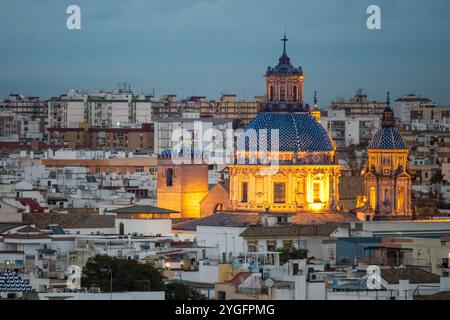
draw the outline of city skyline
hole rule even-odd
[[[263,1],[256,6],[251,1],[219,1],[147,2],[135,0],[123,5],[116,1],[108,1],[108,6],[77,0],[82,12],[82,29],[70,31],[66,28],[66,7],[74,3],[67,1],[46,1],[45,5],[37,4],[5,3],[0,26],[0,33],[5,47],[0,54],[0,97],[6,97],[11,91],[46,98],[58,95],[72,88],[89,91],[96,89],[113,89],[120,82],[128,82],[135,93],[156,91],[156,96],[175,94],[181,97],[203,95],[210,99],[219,98],[221,93],[237,94],[239,98],[249,99],[265,93],[261,85],[264,69],[275,64],[282,51],[281,39],[286,26],[289,40],[287,49],[294,66],[302,66],[308,83],[305,88],[305,102],[312,103],[314,91],[318,91],[320,105],[328,105],[336,96],[351,97],[357,88],[363,88],[370,99],[383,100],[388,89],[396,97],[413,92],[430,98],[440,104],[448,105],[450,98],[448,90],[450,64],[446,58],[450,52],[448,29],[450,25],[445,13],[450,5],[444,1],[429,3],[414,1],[341,1],[337,4],[330,1],[283,1],[275,3]],[[382,30],[368,30],[366,26],[367,8],[371,4],[380,5],[382,14]]]

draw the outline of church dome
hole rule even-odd
[[[403,139],[400,134],[395,127],[395,122],[394,113],[390,107],[390,95],[388,91],[387,96],[386,107],[382,115],[382,121],[381,123],[382,127],[374,136],[369,145],[366,149],[408,149]]]
[[[369,145],[366,149],[408,149],[403,139],[398,131],[395,127],[384,127],[375,134]]]
[[[279,139],[279,147],[278,151],[305,152],[325,152],[335,150],[335,147],[327,132],[317,120],[310,113],[270,112],[258,114],[246,127],[243,132],[238,141],[238,151],[255,151],[255,143],[251,144],[250,141],[256,141],[258,149],[264,149],[264,146],[259,146],[258,135],[264,134],[259,130],[267,129],[267,138],[262,140],[267,141],[267,151],[272,150],[271,145],[271,129],[278,129]]]

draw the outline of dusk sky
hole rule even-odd
[[[428,97],[441,104],[450,105],[450,1],[446,0],[338,0],[126,0],[43,0],[37,1],[25,0],[1,1],[0,24],[0,98],[4,98],[12,91],[46,98],[59,95],[71,88],[89,91],[93,89],[115,89],[119,82],[129,82],[136,93],[150,93],[154,87],[157,96],[173,93],[183,97],[194,95],[204,95],[212,99],[220,97],[221,92],[237,94],[242,99],[264,94],[264,73],[267,66],[276,64],[282,51],[282,37],[286,25],[288,37],[288,55],[295,66],[301,65],[305,73],[305,102],[311,102],[314,90],[318,91],[320,105],[326,105],[337,96],[351,97],[360,86],[373,99],[384,99],[387,90],[391,91],[393,97],[412,92]],[[81,7],[82,30],[69,31],[66,27],[66,7],[74,3]],[[366,26],[367,8],[371,4],[380,5],[382,12],[382,30],[368,30]]]

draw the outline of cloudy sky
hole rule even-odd
[[[61,0],[0,0],[0,97],[4,97],[12,91],[44,97],[56,96],[72,88],[90,90],[98,88],[114,89],[120,81],[130,83],[134,91],[149,93],[154,87],[157,96],[172,93],[180,96],[205,95],[209,98],[218,98],[221,93],[234,93],[243,99],[264,93],[264,73],[267,66],[276,64],[282,50],[282,37],[286,25],[289,39],[288,52],[294,65],[301,65],[305,73],[305,94],[307,102],[312,100],[313,92],[317,89],[321,104],[326,105],[337,96],[351,97],[358,87],[364,88],[370,98],[384,99],[386,90],[390,90],[393,96],[414,92],[431,98],[439,103],[450,105],[450,1],[443,0],[257,0]],[[66,7],[72,4],[80,5],[82,13],[82,31],[69,31],[66,27]],[[380,5],[382,12],[382,30],[372,31],[366,28],[366,9],[371,4]]]

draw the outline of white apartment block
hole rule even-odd
[[[48,123],[50,128],[78,128],[80,124],[86,122],[85,111],[87,100],[87,95],[78,91],[71,90],[66,94],[64,94],[57,98],[53,98],[49,100],[48,104],[49,108],[48,115]]]
[[[127,123],[131,122],[131,107],[133,95],[131,92],[112,92],[114,93],[98,91],[99,92],[94,92],[88,97],[87,106],[88,122],[94,127],[119,127],[121,123]]]
[[[375,133],[380,127],[380,117],[376,115],[370,116],[347,116],[345,110],[341,109],[333,110],[334,109],[323,110],[323,115],[321,118],[321,124],[331,135],[337,147],[341,149],[348,147],[353,144],[354,145],[365,144],[369,142]]]
[[[232,119],[208,118],[182,118],[154,118],[154,143],[155,153],[160,154],[166,150],[172,150],[175,146],[181,142],[180,136],[184,137],[184,143],[188,143],[192,145],[193,150],[203,142],[207,141],[208,139],[205,140],[205,132],[213,128],[218,130],[225,140],[227,130],[233,128],[233,124]]]
[[[134,97],[132,103],[132,108],[131,112],[132,114],[132,123],[151,123],[153,117],[152,106],[154,102],[152,97],[141,94],[141,95]]]
[[[422,105],[428,105],[433,104],[431,100],[414,94],[409,94],[396,99],[393,107],[394,115],[398,120],[399,124],[411,124],[411,110],[418,107]]]

